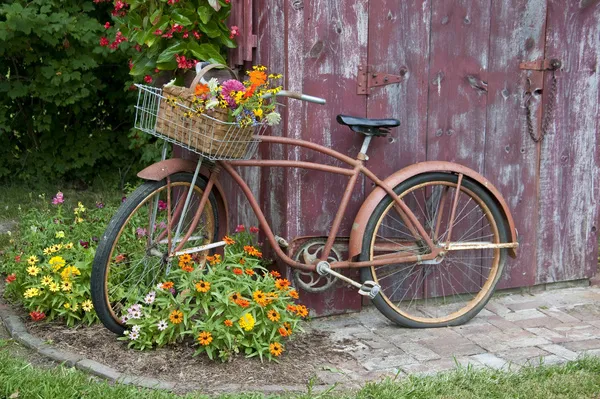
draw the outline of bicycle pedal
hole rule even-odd
[[[368,296],[372,299],[373,299],[377,296],[381,289],[380,285],[376,283],[373,281],[368,280],[363,283],[359,290],[359,294],[364,296]]]

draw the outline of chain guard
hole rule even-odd
[[[307,292],[316,293],[325,291],[335,284],[336,278],[330,275],[320,275],[315,272],[308,272],[297,269],[293,270],[293,278],[295,286]],[[293,259],[306,264],[310,264],[315,260],[319,258],[325,246],[326,241],[321,239],[315,239],[305,242],[294,254]],[[327,260],[330,263],[342,260],[340,252],[334,247],[333,247]]]

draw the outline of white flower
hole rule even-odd
[[[129,319],[129,317],[127,316],[123,316],[121,320],[122,325],[123,324],[127,323],[127,322]]]
[[[141,311],[134,311],[129,313],[129,317],[132,319],[140,319],[142,315]]]
[[[162,290],[162,283],[159,283],[156,285],[156,289],[161,290]]]
[[[150,305],[151,304],[155,301],[155,295],[156,295],[154,291],[152,291],[145,297],[144,301],[145,303]]]
[[[131,331],[130,335],[129,333],[129,338],[132,340],[137,340],[135,339],[139,338],[139,332],[133,331]]]
[[[218,84],[218,80],[215,78],[211,78],[208,82],[207,84],[211,92],[217,91],[215,90],[217,89],[219,82]]]
[[[275,112],[271,112],[265,116],[265,118],[269,126],[271,126],[279,124],[281,120],[281,117],[279,113]]]
[[[157,325],[158,330],[160,331],[164,331],[168,326],[167,322],[165,320],[161,320]]]
[[[213,109],[220,103],[215,98],[211,98],[210,100],[206,102],[206,106],[205,104],[206,109]]]
[[[133,333],[139,334],[140,330],[140,326],[136,325],[137,326],[133,326],[131,332],[132,330],[132,334]]]

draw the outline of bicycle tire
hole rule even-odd
[[[382,314],[398,325],[413,328],[421,328],[453,326],[465,323],[481,311],[492,295],[504,268],[507,250],[496,248],[481,250],[449,251],[437,265],[413,263],[378,267],[366,267],[361,269],[361,279],[374,281],[381,285],[381,292],[373,299],[373,303]],[[410,178],[394,187],[394,192],[402,198],[425,228],[430,230],[433,239],[440,239],[441,246],[446,236],[439,231],[444,224],[444,204],[456,194],[458,175],[445,172],[430,172]],[[477,228],[475,238],[482,237],[493,242],[506,242],[506,229],[504,219],[496,202],[483,186],[467,177],[463,177],[452,234],[452,239],[463,232],[466,242],[472,242],[473,226]],[[407,253],[424,255],[430,250],[418,239],[403,236],[399,227],[403,222],[392,217],[385,220],[395,224],[393,228],[383,222],[391,210],[396,211],[391,197],[387,194],[375,208],[369,219],[364,235],[360,260],[365,261],[371,260],[376,249],[385,251],[386,244]],[[480,208],[483,215],[479,220],[470,210],[463,216],[459,214],[463,194],[469,198],[464,207],[474,200],[474,208]],[[465,305],[455,310],[462,298],[469,299]],[[489,273],[485,275],[487,259],[491,259]],[[451,298],[446,298],[446,291],[455,290]],[[478,252],[482,253],[478,262],[476,256]],[[463,258],[452,258],[458,253]],[[385,275],[386,268],[392,271]],[[396,276],[384,282],[390,276]],[[479,279],[475,273],[481,274]],[[472,220],[478,220],[474,225]]]
[[[160,181],[147,181],[131,193],[111,219],[98,245],[92,267],[91,284],[91,297],[97,315],[106,328],[115,333],[121,335],[125,332],[125,328],[118,315],[118,306],[122,305],[115,297],[111,297],[109,283],[111,267],[111,262],[116,269],[115,253],[119,245],[126,245],[126,230],[130,233],[135,226],[127,227],[138,211],[142,211],[144,205],[150,205],[150,200],[159,203],[157,199],[166,194],[167,181],[164,179]],[[207,215],[213,222],[208,235],[213,242],[217,241],[217,233],[219,229],[219,222],[217,208],[217,202],[213,192],[211,192],[207,204],[204,209],[202,216]],[[186,195],[185,187],[191,187],[192,175],[188,173],[179,173],[170,176],[172,191],[179,190],[179,197],[182,202]],[[196,212],[192,204],[197,203],[206,186],[206,182],[203,177],[199,176],[196,181],[194,193],[187,212],[182,218],[185,223],[188,214],[190,218]],[[152,259],[147,247],[144,257]],[[142,289],[149,290],[150,287],[136,287],[138,291]],[[166,240],[158,241],[153,244],[156,246]],[[162,268],[166,265],[162,261],[158,268]],[[134,267],[141,265],[141,261],[133,266]],[[133,262],[133,254],[126,254],[132,257]],[[155,219],[155,226],[159,225]],[[122,263],[118,266],[127,264]]]

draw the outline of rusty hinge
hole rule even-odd
[[[382,86],[390,84],[399,83],[403,80],[407,72],[407,68],[402,67],[400,71],[400,75],[393,75],[376,72],[372,66],[364,65],[358,66],[357,85],[357,94],[368,94],[369,91],[375,87]]]
[[[544,58],[543,60],[539,60],[527,62],[520,63],[520,69],[527,70],[535,70],[539,71],[552,70],[556,70],[560,69],[562,65],[561,61],[557,59],[552,59],[548,60]]]

